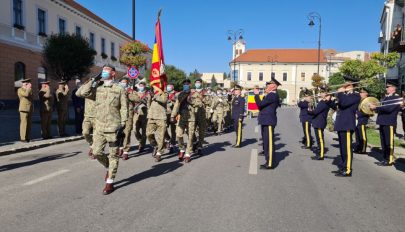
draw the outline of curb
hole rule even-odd
[[[0,151],[0,156],[4,156],[9,155],[14,153],[18,153],[28,151],[34,150],[50,146],[54,145],[61,144],[69,142],[77,141],[85,138],[83,136],[79,136],[77,137],[72,137],[61,140],[39,144],[17,148],[13,148],[8,150],[2,151]]]

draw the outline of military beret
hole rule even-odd
[[[31,78],[28,78],[21,80],[22,84],[23,83],[31,82]]]
[[[182,83],[183,84],[191,84],[191,81],[189,79],[185,79]]]
[[[203,82],[201,78],[199,78],[194,81],[196,82]]]
[[[103,67],[103,68],[106,67],[110,68],[114,71],[115,71],[115,67],[113,65],[109,64],[105,64]]]
[[[393,80],[387,80],[386,83],[386,87],[397,87],[398,85],[398,83]]]

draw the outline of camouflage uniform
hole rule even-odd
[[[206,124],[206,114],[205,107],[203,101],[203,94],[202,90],[200,91],[194,90],[191,94],[191,101],[195,109],[196,123],[196,129],[198,129],[196,133],[198,137],[197,142],[197,148],[202,148],[205,136],[206,129],[207,125]]]
[[[222,133],[223,131],[224,112],[225,104],[223,99],[222,96],[215,96],[213,102],[212,108],[214,112],[212,117],[212,121],[216,129],[217,129],[217,133]]]
[[[67,117],[68,109],[68,98],[69,90],[65,88],[66,89],[60,89],[59,87],[56,91],[57,110],[58,114],[58,131],[60,136],[62,136],[66,135],[65,126]]]
[[[157,161],[160,161],[160,157],[163,153],[164,149],[164,140],[166,129],[166,123],[167,117],[166,113],[167,103],[168,98],[167,94],[163,92],[158,92],[160,93],[155,94],[151,100],[151,102],[147,117],[148,121],[146,132],[147,137],[151,145],[155,147],[154,155],[156,155]]]
[[[223,96],[224,110],[224,116],[223,114],[224,122],[224,127],[228,130],[231,125],[231,119],[232,121],[231,114],[231,102],[228,95],[224,95],[226,96]]]
[[[211,107],[213,99],[213,96],[209,94],[205,93],[207,94],[204,94],[203,101],[205,108],[206,116],[205,114],[206,124],[207,128],[211,128],[212,124],[211,120],[212,116]]]
[[[51,124],[52,116],[53,98],[49,86],[47,87],[49,88],[43,88],[39,91],[40,109],[41,123],[41,127],[42,135],[43,139],[49,139],[51,136]]]
[[[96,126],[93,138],[94,139],[93,150],[94,155],[103,166],[108,169],[108,174],[107,179],[114,179],[118,168],[119,158],[117,155],[118,148],[117,143],[117,131],[126,124],[128,113],[128,100],[124,89],[118,85],[114,83],[108,85],[102,82],[96,88],[95,108],[96,114]],[[91,90],[92,86],[90,82],[82,86],[83,96],[86,97],[90,97],[95,92]],[[109,153],[108,157],[103,152],[107,142],[109,145]]]
[[[186,152],[186,156],[190,156],[192,154],[193,144],[193,138],[195,130],[195,123],[196,119],[195,114],[196,111],[192,103],[192,99],[189,97],[191,93],[185,92],[180,92],[177,99],[172,112],[171,118],[175,118],[179,115],[177,122],[176,133],[178,145],[180,152]],[[185,148],[184,139],[183,137],[186,130],[187,130],[188,137],[187,148]]]
[[[18,89],[17,93],[19,98],[20,126],[20,140],[24,141],[28,141],[30,140],[31,130],[32,117],[33,109],[33,97],[32,88],[27,89],[22,87]]]
[[[177,93],[173,91],[170,93],[166,93],[168,94],[167,109],[166,114],[167,112],[167,129],[165,135],[165,139],[170,145],[170,147],[173,147],[175,145],[176,141],[176,123],[172,122],[171,121],[170,119],[173,108],[175,103],[178,96],[178,93]],[[170,130],[170,134],[169,132]]]
[[[124,132],[125,136],[123,143],[123,151],[127,153],[129,152],[131,145],[130,147],[131,139],[131,134],[133,129],[134,115],[134,110],[135,102],[139,102],[140,100],[139,95],[131,89],[130,89],[127,94],[128,98],[128,120],[127,120]]]
[[[83,119],[82,129],[82,133],[85,139],[92,149],[93,139],[93,135],[95,130],[96,124],[95,126],[96,116],[96,93],[97,89],[95,88],[91,88],[92,82],[90,81],[85,84],[86,85],[90,85],[85,87],[83,84],[76,92],[76,96],[80,97],[85,98],[84,121]],[[83,91],[86,90],[87,92]],[[89,97],[84,97],[87,96]]]
[[[137,101],[135,101],[134,112],[134,119],[133,117],[135,128],[135,136],[139,143],[139,148],[144,147],[146,143],[146,133],[147,119],[148,109],[151,103],[151,98],[150,93],[146,92],[142,93],[141,92],[137,92],[138,96]]]

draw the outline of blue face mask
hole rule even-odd
[[[188,85],[183,85],[183,91],[188,92],[190,90],[190,86]]]
[[[167,92],[171,92],[173,89],[173,87],[171,86],[167,86],[166,89]]]
[[[102,71],[101,77],[103,78],[101,79],[109,79],[110,77],[110,73],[106,71]]]
[[[196,89],[200,89],[201,87],[201,83],[196,83],[195,85]]]
[[[138,91],[140,92],[144,92],[145,91],[144,87],[138,87]]]

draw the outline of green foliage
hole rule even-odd
[[[79,36],[68,34],[53,34],[46,42],[43,51],[44,66],[47,68],[50,73],[51,78],[58,80],[63,80],[68,81],[76,77],[82,77],[89,73],[91,67],[94,63],[94,57],[97,53],[92,49],[91,49],[87,40]]]
[[[277,89],[277,92],[279,96],[281,102],[283,102],[287,97],[287,91],[282,89]]]
[[[218,84],[216,79],[214,75],[212,75],[211,82],[210,88],[211,87],[213,90],[215,87],[215,90]]]
[[[379,99],[384,95],[385,91],[385,83],[383,79],[375,78],[371,78],[367,80],[366,84],[366,88],[369,92],[369,96],[375,97],[378,99]]]
[[[372,60],[364,62],[359,60],[349,60],[344,62],[342,66],[340,67],[340,71],[343,76],[350,76],[354,78],[360,79],[360,80],[368,78],[373,78],[380,74],[384,73],[387,69],[382,66],[381,66],[377,60]]]
[[[141,68],[145,66],[147,62],[147,58],[144,54],[151,53],[151,51],[147,45],[142,43],[139,41],[135,41],[126,44],[120,48],[121,53],[120,62],[128,66],[134,66],[138,68]]]
[[[379,61],[380,63],[389,68],[392,68],[396,66],[398,61],[400,57],[399,53],[395,52],[392,52],[385,55],[382,53],[373,53],[371,56],[372,59],[375,60]]]
[[[324,85],[324,79],[326,79],[318,74],[314,74],[311,79],[312,79],[312,86],[315,87],[319,87]]]
[[[199,70],[195,69],[194,71],[189,74],[188,79],[190,79],[193,84],[195,81],[196,80],[199,78],[201,78],[202,74],[197,71]]]
[[[173,84],[176,91],[181,91],[182,89],[182,83],[187,77],[186,73],[183,70],[179,69],[172,65],[166,65],[165,68],[165,72],[167,76],[168,80],[168,82]]]
[[[329,77],[328,87],[329,86],[334,86],[330,88],[332,91],[337,90],[339,86],[337,85],[343,84],[345,81],[343,75],[340,73],[334,73],[333,75]]]

